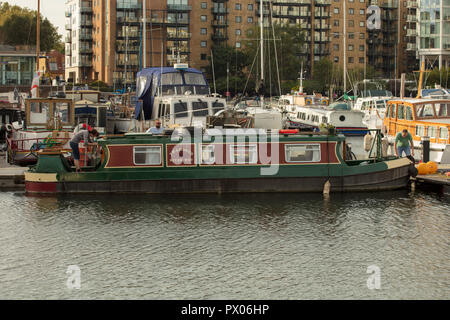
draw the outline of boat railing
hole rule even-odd
[[[45,137],[40,138],[34,138],[20,139],[8,140],[8,149],[12,151],[19,152],[24,152],[37,151],[41,149],[54,147],[55,146],[59,146],[63,145],[68,142],[72,138],[61,138]],[[25,148],[25,144],[27,146],[32,142],[31,148]]]

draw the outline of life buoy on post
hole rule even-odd
[[[371,148],[373,141],[373,136],[368,132],[364,137],[364,150],[367,152],[369,152]]]
[[[326,99],[322,99],[321,104],[324,105],[328,105],[328,101]]]
[[[310,98],[306,98],[305,101],[306,105],[311,105],[312,103],[312,99]]]

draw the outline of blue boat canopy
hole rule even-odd
[[[189,68],[182,70],[171,67],[165,67],[161,68],[146,68],[137,73],[136,96],[137,101],[135,111],[135,118],[143,121],[142,117],[147,120],[151,118],[155,96],[194,94],[206,95],[210,93],[209,85],[203,73],[197,69]]]

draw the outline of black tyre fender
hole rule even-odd
[[[415,178],[418,174],[418,170],[414,165],[410,165],[410,168],[409,166],[408,172],[410,176]]]

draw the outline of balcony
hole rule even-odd
[[[187,12],[192,10],[192,6],[180,4],[168,4],[167,7],[168,12]]]
[[[407,18],[407,22],[411,22],[413,23],[417,22],[417,17],[414,15],[408,15]]]
[[[406,36],[407,35],[409,37],[416,37],[417,35],[417,30],[412,29],[408,29],[407,32]]]
[[[65,26],[65,30],[72,30],[72,25],[70,24],[66,24]]]
[[[215,7],[211,8],[211,13],[214,14],[220,14],[218,15],[223,14],[221,15],[227,14],[231,11],[230,10],[229,8],[213,8]]]
[[[92,27],[93,25],[93,24],[92,20],[85,20],[80,22],[80,27]]]
[[[326,23],[317,23],[314,25],[315,29],[326,29],[324,30],[330,29],[330,25]]]
[[[79,37],[80,40],[92,40],[92,34],[88,34],[90,33],[86,34],[80,34]]]
[[[315,36],[314,38],[314,42],[328,42],[330,41],[330,37],[326,36],[325,37]]]
[[[407,51],[415,51],[417,50],[417,46],[416,43],[407,43]]]
[[[120,24],[138,24],[140,23],[139,18],[135,17],[117,17],[116,20],[117,23]]]
[[[318,6],[324,6],[331,5],[331,0],[315,0],[315,5]]]
[[[418,8],[418,6],[417,1],[407,1],[407,7],[410,8]]]
[[[85,59],[81,59],[81,57],[79,57],[79,62],[80,60],[79,65],[81,67],[92,67],[92,61],[91,59],[87,60]]]
[[[131,67],[137,67],[139,64],[139,62],[135,60],[134,61],[118,60],[117,59],[116,64],[117,66],[126,67],[124,66]]]
[[[80,47],[79,50],[80,54],[92,54],[93,52],[93,51],[92,47]]]
[[[230,24],[229,23],[228,21],[212,20],[211,23],[212,26],[215,27],[226,27]]]
[[[211,35],[211,39],[214,41],[227,41],[229,39],[228,36],[229,35],[219,33],[215,33]]]
[[[127,52],[131,54],[134,53],[139,53],[140,49],[140,47],[138,46],[130,46],[129,44],[128,48],[124,45],[117,45],[116,48],[116,52],[122,53],[126,53]]]
[[[91,13],[93,12],[93,8],[91,7],[80,7],[80,13]]]
[[[68,43],[72,42],[72,36],[69,34],[65,36],[65,42]]]
[[[191,33],[179,32],[167,32],[167,38],[171,40],[176,39],[190,39],[192,34]]]

